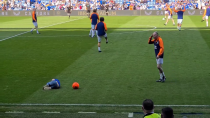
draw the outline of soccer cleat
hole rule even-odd
[[[91,37],[91,35],[88,36]]]
[[[101,52],[103,51],[99,51],[97,52]]]
[[[40,34],[42,33],[38,33],[36,34]]]
[[[164,24],[165,26],[167,25],[165,24]]]
[[[166,78],[164,75],[163,78],[161,82],[165,82]]]
[[[175,24],[172,25],[175,26]]]
[[[204,20],[201,20],[202,23]]]
[[[31,32],[32,35],[33,33],[33,31],[29,31]]]
[[[105,43],[108,44],[108,42]]]
[[[155,82],[162,82],[162,79],[160,79]]]

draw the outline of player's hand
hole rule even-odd
[[[158,54],[156,58],[159,59],[159,55]]]

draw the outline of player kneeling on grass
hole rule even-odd
[[[206,8],[203,15],[203,20],[202,20],[203,22],[205,18],[206,20],[206,27],[208,27],[208,18],[210,15],[210,10],[209,6],[206,6]]]
[[[32,34],[33,32],[33,30],[36,29],[37,33],[37,34],[41,34],[38,32],[38,26],[37,21],[36,10],[37,9],[33,8],[32,17],[32,21],[35,27],[35,29],[34,27],[31,31]]]
[[[149,39],[148,44],[154,44],[155,53],[156,57],[157,67],[159,71],[160,77],[160,79],[155,82],[165,82],[166,78],[163,71],[162,66],[163,62],[164,50],[163,40],[162,39],[157,32],[154,32]],[[155,37],[154,38],[154,39],[151,38]]]
[[[100,22],[96,25],[95,29],[97,30],[98,46],[98,51],[101,52],[100,47],[102,37],[105,37],[106,41],[106,45],[108,42],[107,35],[106,30],[107,32],[107,27],[105,23],[104,22],[104,17],[100,17]]]
[[[176,11],[174,7],[174,12],[176,12],[178,17],[177,20],[177,28],[180,32],[181,28],[181,27],[183,19],[183,15],[186,9],[185,10],[185,6],[183,11],[180,6],[178,9],[178,11],[177,9]]]
[[[48,90],[55,89],[59,89],[60,87],[60,81],[57,79],[52,79],[52,81],[48,82],[43,88],[43,90]]]

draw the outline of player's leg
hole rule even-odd
[[[70,20],[70,17],[71,13],[68,13],[69,17]]]
[[[206,16],[206,27],[208,27],[208,16]]]
[[[173,15],[171,13],[170,17],[173,23],[174,26],[175,24],[175,22],[173,18]]]
[[[179,32],[181,29],[183,19],[180,19],[179,24]]]
[[[95,34],[95,25],[91,25],[92,31],[92,36],[91,37],[93,38]]]
[[[38,25],[36,21],[36,26],[35,27],[38,35],[39,34],[40,34],[38,30]]]
[[[101,52],[100,48],[101,42],[101,36],[97,36],[98,40],[98,51]]]
[[[167,22],[163,25],[167,25],[168,22],[171,17],[169,14],[166,21]]]
[[[89,37],[91,37],[92,33],[92,26],[91,24],[90,34],[89,32]]]
[[[157,67],[159,71],[160,77],[160,79],[156,81],[159,82],[164,82],[166,78],[165,77],[162,67],[163,62],[163,58],[158,58],[160,59],[156,59],[157,63]]]
[[[104,36],[106,40],[106,45],[108,43],[107,32]]]

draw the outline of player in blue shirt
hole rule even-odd
[[[178,13],[177,14],[177,28],[180,32],[181,28],[183,19],[183,15],[186,9],[185,10],[185,6],[184,5],[184,9],[183,11],[181,7],[177,8],[179,9],[177,10],[176,11],[174,7],[174,12]]]
[[[94,37],[95,33],[95,27],[96,25],[99,21],[99,17],[98,13],[95,12],[98,10],[94,9],[93,12],[90,17],[91,21],[91,29],[89,35],[90,37],[94,38],[92,37]],[[91,35],[91,31],[92,32],[92,36]],[[97,35],[97,32],[96,33]]]
[[[203,20],[202,20],[203,22],[205,18],[206,20],[206,27],[208,27],[208,18],[210,15],[210,10],[209,6],[206,6],[206,8],[203,15]]]
[[[105,37],[106,41],[106,45],[108,42],[107,35],[106,30],[107,32],[107,27],[105,22],[104,24],[104,17],[100,17],[100,22],[96,25],[95,29],[97,30],[98,46],[98,51],[101,52],[100,48],[101,40],[102,37]]]
[[[48,90],[55,89],[59,89],[60,87],[60,81],[57,79],[52,79],[52,81],[48,82],[43,88],[43,90]]]

